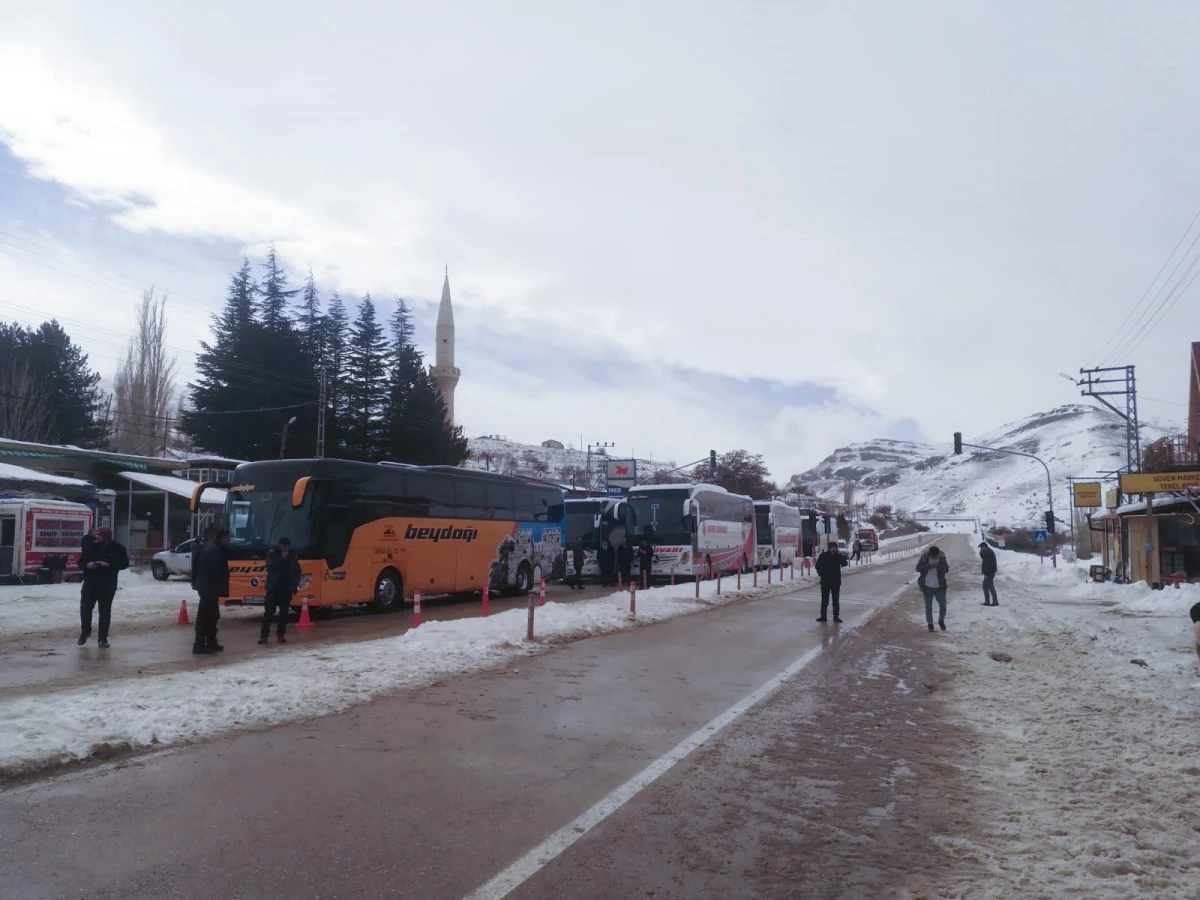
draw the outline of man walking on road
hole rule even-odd
[[[861,562],[862,552],[862,546],[861,541],[856,539],[853,544],[852,561],[857,564]]]
[[[229,532],[223,529],[216,532],[213,539],[206,544],[200,557],[196,589],[200,595],[196,620],[193,653],[199,655],[219,652],[225,648],[217,642],[217,631],[220,614],[218,598],[229,595],[229,570],[226,552],[230,538]]]
[[[833,621],[838,624],[843,621],[840,617],[840,590],[842,578],[842,569],[849,565],[849,560],[840,554],[837,542],[830,539],[826,550],[817,557],[815,568],[820,580],[821,604],[820,617],[816,620],[823,623],[827,621],[827,610],[832,599]]]
[[[947,589],[948,561],[936,545],[930,547],[919,559],[916,569],[920,574],[918,584],[924,595],[925,608],[928,630],[933,633],[934,627],[932,615],[932,605],[935,598],[938,602],[939,612],[938,624],[942,631],[946,630],[945,622],[947,602]]]
[[[998,599],[994,583],[994,579],[997,572],[997,561],[994,551],[986,542],[981,542],[979,548],[982,566],[984,601],[983,606],[998,606]]]
[[[280,644],[286,642],[286,626],[293,596],[298,591],[301,578],[300,564],[291,551],[291,544],[289,538],[281,538],[276,547],[269,552],[266,560],[267,578],[264,602],[264,613],[259,642],[260,646],[267,643],[272,619],[278,610],[277,640]]]
[[[97,529],[95,538],[89,542],[86,537],[80,559],[84,582],[81,591],[81,633],[77,643],[81,646],[86,643],[91,633],[93,608],[99,605],[99,624],[98,647],[109,648],[108,635],[111,618],[111,607],[117,589],[118,573],[129,567],[129,559],[124,546],[112,540],[111,530],[105,526]]]

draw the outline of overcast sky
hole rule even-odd
[[[243,252],[257,259],[272,240],[298,281],[311,264],[324,291],[413,300],[427,346],[444,266],[449,264],[458,332],[458,417],[470,436],[496,432],[517,440],[614,441],[620,450],[685,462],[717,449],[762,452],[780,481],[850,441],[888,436],[948,443],[953,430],[974,434],[1079,397],[1062,377],[1099,357],[1199,208],[1200,7],[1193,3],[498,3],[0,2],[0,318],[33,323],[55,314],[110,377],[143,282],[172,292],[171,340],[186,370]],[[1116,361],[1138,365],[1144,415],[1183,420],[1190,339],[1200,339],[1200,306],[1189,292],[1138,347]]]

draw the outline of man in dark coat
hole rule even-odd
[[[653,547],[648,537],[643,536],[639,544],[637,553],[639,564],[639,571],[641,575],[643,587],[649,587],[649,579],[652,573],[653,557]]]
[[[574,575],[571,585],[572,589],[584,590],[582,575],[586,557],[584,547],[582,542],[576,542],[571,550]]]
[[[99,624],[98,647],[109,648],[108,635],[111,618],[111,607],[117,589],[118,573],[129,566],[128,554],[123,546],[112,539],[111,529],[101,526],[93,540],[84,539],[80,560],[84,582],[81,592],[81,633],[77,643],[82,646],[86,643],[91,633],[93,608],[99,605]]]
[[[632,561],[633,555],[632,550],[626,538],[622,537],[616,549],[616,561],[619,574],[620,582],[623,586],[628,587],[630,583],[632,566]]]
[[[200,556],[195,587],[199,595],[199,600],[195,626],[193,654],[207,654],[219,652],[224,648],[217,641],[217,633],[220,614],[220,598],[229,594],[229,568],[226,554],[230,539],[229,531],[223,529],[216,532],[212,540],[206,543]]]
[[[979,546],[983,579],[984,606],[998,606],[998,598],[994,584],[994,579],[997,572],[997,560],[993,549],[985,542],[981,542]]]
[[[830,539],[826,550],[817,557],[815,568],[820,580],[821,602],[821,612],[817,622],[826,622],[829,604],[832,600],[834,622],[841,623],[840,612],[840,590],[842,579],[842,569],[849,565],[849,560],[840,554],[837,542]]]
[[[916,569],[920,574],[918,585],[924,595],[925,607],[928,631],[934,631],[932,612],[933,600],[937,600],[939,611],[938,624],[942,631],[946,630],[945,618],[947,605],[948,573],[948,559],[936,546],[931,546],[919,559]]]
[[[852,556],[852,560],[857,563],[861,561],[862,553],[862,545],[861,541],[856,539],[853,543],[852,550],[853,548]]]
[[[289,538],[281,538],[276,547],[268,553],[266,561],[267,576],[264,606],[264,611],[259,644],[267,644],[272,618],[278,611],[277,639],[280,644],[286,642],[286,626],[293,596],[298,590],[302,575],[299,563],[291,549],[291,544]]]
[[[614,581],[614,576],[616,561],[615,550],[609,539],[605,538],[597,554],[597,561],[600,573],[600,583],[605,586],[610,586]]]

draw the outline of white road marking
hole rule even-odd
[[[821,654],[825,647],[821,645],[808,651],[757,689],[714,718],[616,789],[574,820],[552,834],[543,842],[469,895],[464,900],[500,900],[527,881],[643,790],[722,730],[772,694]],[[908,582],[840,631],[841,636],[863,627],[877,612],[894,602],[908,586]]]

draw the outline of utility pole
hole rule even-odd
[[[1081,378],[1075,383],[1082,388],[1081,395],[1094,398],[1122,418],[1126,424],[1126,471],[1131,474],[1141,471],[1140,433],[1137,406],[1135,366],[1128,366],[1085,369],[1080,369]],[[1125,396],[1125,406],[1124,411],[1105,398],[1112,396]]]
[[[319,379],[319,398],[317,432],[317,441],[316,458],[323,459],[325,455],[326,412],[327,381],[325,367],[322,366]]]
[[[597,451],[597,455],[605,455],[601,452],[616,445],[611,442],[598,442],[593,444],[589,443],[587,446],[587,486],[588,490],[592,490],[591,465],[591,459],[594,447]]]

